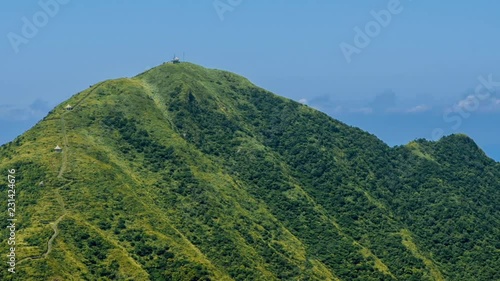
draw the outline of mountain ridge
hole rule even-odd
[[[14,167],[20,171],[19,220],[20,259],[49,252],[43,259],[22,261],[19,265],[20,274],[27,279],[70,279],[199,280],[458,280],[484,280],[499,277],[495,269],[499,264],[498,235],[499,165],[485,155],[470,138],[459,135],[433,142],[418,140],[405,146],[391,148],[373,135],[333,119],[307,106],[275,95],[254,85],[245,78],[225,71],[210,70],[188,63],[162,65],[133,77],[105,81],[75,95],[50,112],[43,120],[13,142],[1,147],[2,169]],[[59,234],[54,238],[50,223],[58,220]],[[47,252],[47,241],[53,237],[53,250]],[[63,153],[53,152],[55,145],[62,145]],[[73,110],[65,110],[65,104],[73,105]]]

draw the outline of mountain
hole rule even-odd
[[[208,69],[189,63],[167,63],[133,77],[101,82],[75,95],[57,107],[25,134],[0,148],[0,169],[4,174],[0,187],[6,211],[0,213],[4,271],[0,271],[0,280],[436,280],[500,280],[500,164],[487,157],[470,138],[464,135],[450,135],[436,142],[416,140],[404,146],[391,148],[373,135],[335,120],[307,106],[275,95],[232,73]],[[7,211],[7,202],[15,202],[15,210]],[[14,252],[15,264],[7,264]]]

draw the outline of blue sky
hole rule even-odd
[[[443,134],[464,133],[470,135],[493,159],[500,160],[500,134],[498,128],[500,117],[500,16],[500,2],[491,0],[474,1],[386,0],[357,1],[307,0],[300,1],[228,0],[182,0],[142,1],[112,0],[106,1],[43,0],[39,1],[7,1],[0,12],[0,143],[8,142],[31,127],[53,107],[90,85],[106,79],[134,76],[171,58],[174,53],[202,66],[227,70],[243,75],[256,84],[283,96],[305,103],[351,125],[355,125],[376,135],[390,145],[403,144],[417,138],[435,139]]]

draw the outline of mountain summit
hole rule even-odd
[[[14,251],[15,274],[4,269],[0,274],[0,280],[392,280],[500,280],[500,165],[487,157],[469,137],[454,134],[435,142],[417,140],[404,146],[391,148],[371,134],[333,119],[307,106],[275,95],[232,73],[208,69],[189,63],[159,65],[135,77],[101,82],[75,95],[50,112],[45,118],[16,140],[0,148],[1,170],[15,177],[15,215],[1,211],[0,219],[6,223],[1,232],[3,243],[2,264],[7,267]],[[14,185],[3,181],[0,188],[5,197]],[[15,217],[15,231],[6,227],[10,217]],[[9,244],[13,232],[15,245]]]

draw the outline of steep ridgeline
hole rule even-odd
[[[106,81],[77,94],[56,108],[32,129],[0,149],[0,171],[16,170],[16,274],[0,271],[0,280],[390,280],[500,280],[500,165],[491,160],[465,135],[453,135],[436,142],[417,140],[405,146],[391,148],[371,134],[337,121],[320,112],[252,85],[248,80],[228,72],[207,69],[188,63],[162,65],[132,78]],[[2,227],[2,263],[7,268],[9,228]],[[5,179],[0,186],[1,193],[7,196],[8,183]],[[1,211],[0,221],[7,222],[7,212]],[[55,145],[61,146],[62,152],[54,152]],[[67,104],[73,105],[73,110],[64,109]]]

